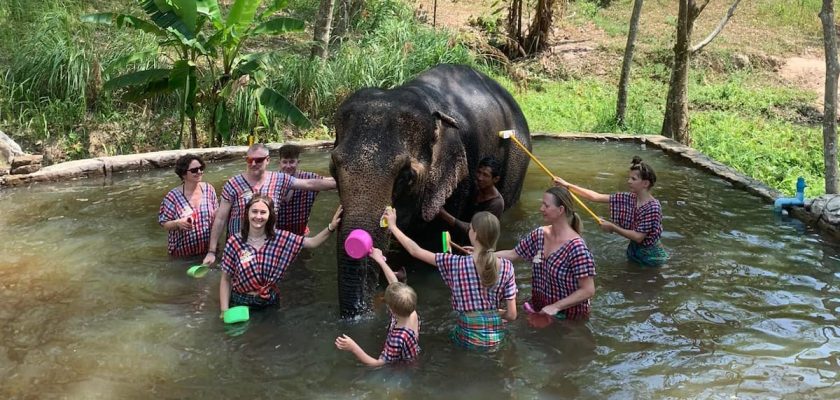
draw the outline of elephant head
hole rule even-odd
[[[360,228],[370,232],[377,247],[385,247],[387,243],[387,230],[380,227],[379,222],[385,207],[391,205],[397,209],[398,224],[410,236],[430,222],[468,173],[467,155],[459,134],[459,124],[456,118],[435,107],[418,92],[410,90],[394,90],[364,89],[354,94],[343,103],[336,115],[336,140],[330,165],[331,171],[337,182],[341,202],[345,210],[337,237],[339,298],[342,317],[357,315],[370,308],[372,290],[378,284],[378,266],[365,260],[353,260],[346,254],[342,244],[351,230]]]
[[[335,116],[336,140],[331,162],[331,173],[336,180],[344,212],[338,236],[338,282],[341,313],[344,317],[357,315],[370,308],[372,293],[378,282],[378,268],[365,260],[353,260],[344,252],[343,243],[350,231],[359,228],[367,230],[378,247],[385,248],[388,243],[387,231],[378,225],[385,206],[392,205],[397,209],[397,225],[409,236],[428,249],[439,241],[442,226],[436,216],[443,205],[451,214],[464,218],[471,217],[462,214],[476,187],[470,173],[482,158],[491,155],[502,163],[501,179],[497,186],[508,208],[518,200],[529,160],[527,154],[498,136],[500,130],[514,129],[521,143],[530,148],[530,134],[523,114],[510,93],[490,78],[467,66],[442,64],[423,73],[404,85],[390,90],[363,89],[350,96],[339,108]]]

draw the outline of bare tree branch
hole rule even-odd
[[[713,31],[704,39],[700,42],[693,46],[690,51],[692,55],[698,52],[712,41],[722,30],[728,22],[729,19],[733,16],[736,9],[741,0],[735,0],[732,5]]]

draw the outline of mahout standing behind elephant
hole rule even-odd
[[[505,207],[504,200],[495,185],[500,181],[501,164],[492,157],[484,157],[479,163],[475,172],[476,193],[473,197],[469,199],[463,213],[467,220],[461,220],[456,218],[443,209],[439,213],[438,217],[448,224],[453,228],[452,232],[452,239],[458,242],[469,242],[468,232],[470,228],[470,224],[469,220],[476,214],[483,211],[489,212],[500,220]]]
[[[337,260],[340,312],[343,317],[350,317],[370,311],[373,291],[378,286],[378,270],[364,259],[356,260],[348,256],[341,245],[353,229],[363,229],[371,233],[376,247],[387,246],[386,232],[378,226],[383,209],[390,204],[398,210],[397,225],[410,237],[427,248],[440,243],[440,232],[449,228],[437,216],[442,207],[457,219],[470,220],[464,215],[466,206],[477,190],[471,175],[481,159],[491,156],[500,161],[501,169],[497,186],[507,208],[516,203],[520,194],[529,159],[522,150],[499,137],[499,131],[514,129],[519,140],[530,149],[530,133],[523,113],[511,95],[495,81],[470,67],[458,65],[438,65],[401,86],[388,90],[372,88],[362,89],[349,96],[340,106],[335,116],[336,140],[331,156],[330,170],[337,183],[341,204],[346,208],[339,230]]]

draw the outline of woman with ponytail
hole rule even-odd
[[[517,316],[516,303],[517,290],[512,262],[496,257],[495,248],[500,232],[500,226],[497,217],[486,211],[476,213],[471,220],[468,234],[473,250],[469,255],[455,255],[447,253],[433,253],[422,248],[400,231],[396,223],[396,211],[390,208],[385,211],[384,216],[393,235],[412,256],[439,269],[441,276],[452,291],[451,304],[458,315],[456,324],[451,335],[453,341],[464,347],[472,349],[491,349],[500,344],[505,335],[506,322],[515,320]]]
[[[581,218],[574,210],[570,193],[564,187],[552,187],[544,193],[540,210],[547,225],[534,230],[518,243],[514,249],[496,252],[496,256],[513,261],[521,259],[532,262],[532,297],[525,305],[526,312],[530,309],[562,319],[587,319],[590,314],[590,299],[595,293],[594,277],[595,273],[593,256],[580,236],[581,228]]]
[[[601,227],[604,232],[616,233],[630,240],[626,254],[629,259],[642,265],[657,267],[663,265],[670,257],[661,245],[660,240],[662,229],[662,214],[660,202],[652,196],[651,191],[656,182],[656,174],[651,166],[643,162],[640,157],[634,156],[631,162],[629,176],[627,181],[629,192],[620,192],[609,195],[596,192],[567,182],[559,177],[554,180],[555,185],[567,188],[585,199],[596,202],[609,203],[610,209],[610,221],[601,220]]]

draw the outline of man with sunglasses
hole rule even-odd
[[[292,176],[281,172],[267,171],[267,167],[270,163],[269,150],[265,145],[256,142],[248,149],[246,158],[247,164],[247,172],[234,176],[223,187],[221,203],[216,213],[211,232],[211,240],[207,254],[202,263],[208,265],[215,263],[218,240],[227,223],[228,236],[240,232],[245,206],[255,193],[260,193],[273,199],[275,207],[290,189],[316,191],[335,189],[336,185],[334,178],[316,179],[298,179]]]

